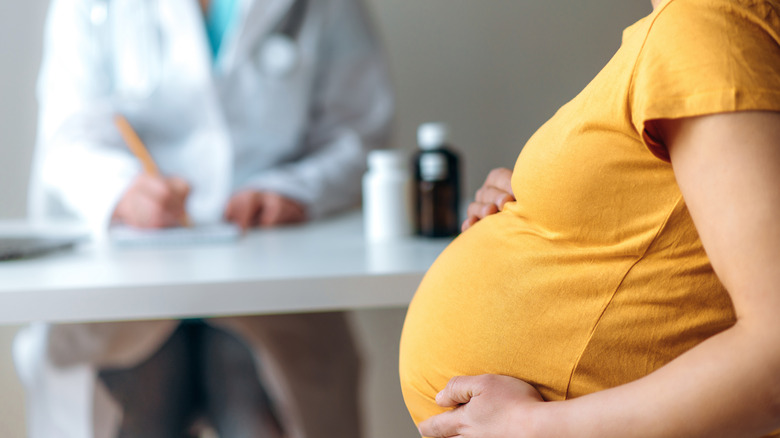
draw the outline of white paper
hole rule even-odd
[[[191,227],[183,227],[156,229],[140,229],[124,226],[113,226],[109,232],[110,240],[117,245],[130,246],[180,245],[195,244],[220,243],[236,241],[241,235],[241,230],[237,225],[222,223],[214,224],[198,225]]]

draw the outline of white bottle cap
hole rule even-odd
[[[449,139],[449,130],[446,124],[439,122],[433,123],[426,123],[419,126],[418,131],[418,143],[421,149],[428,150],[438,148],[447,143]]]
[[[396,149],[382,149],[369,152],[368,159],[368,165],[370,169],[405,169],[407,165],[407,158],[403,152],[403,151]]]

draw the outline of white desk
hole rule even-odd
[[[32,321],[100,321],[313,311],[404,306],[408,304],[424,273],[450,240],[409,238],[387,243],[369,244],[363,238],[362,218],[358,211],[305,225],[252,232],[235,243],[151,248],[122,248],[104,244],[87,244],[69,252],[56,253],[40,258],[0,263],[0,324],[14,324]]]

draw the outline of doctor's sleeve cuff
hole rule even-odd
[[[366,154],[363,142],[357,133],[344,129],[339,136],[324,147],[302,160],[284,165],[258,174],[247,182],[243,187],[261,191],[268,191],[280,194],[303,203],[306,207],[308,219],[315,219],[357,205],[360,200],[362,176],[366,169],[365,160]]]
[[[99,156],[92,156],[88,153],[79,153],[78,147],[61,147],[53,148],[43,161],[43,185],[47,196],[54,196],[64,208],[86,222],[96,237],[104,236],[110,225],[114,210],[121,197],[134,177],[140,172],[140,165],[122,154],[102,152]]]

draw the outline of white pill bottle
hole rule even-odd
[[[412,183],[407,154],[400,150],[374,150],[368,154],[368,170],[363,178],[363,206],[364,228],[366,239],[372,242],[387,241],[411,235],[413,231],[411,208],[411,197]]]

